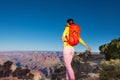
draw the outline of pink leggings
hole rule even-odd
[[[67,46],[63,48],[63,56],[64,64],[66,68],[66,80],[75,80],[75,77],[74,72],[71,65],[72,59],[74,55],[74,48],[71,48]]]

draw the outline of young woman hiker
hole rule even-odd
[[[68,36],[71,34],[70,31],[71,25],[75,23],[74,22],[73,19],[68,19],[66,25],[66,26],[63,33],[62,37],[63,45],[63,56],[64,64],[66,68],[66,80],[75,80],[75,77],[74,72],[71,65],[72,59],[74,55],[74,47],[72,44],[71,46],[68,40]],[[88,46],[86,44],[81,38],[78,38],[79,43],[81,43],[84,47],[85,45],[85,48],[89,51],[92,49]]]

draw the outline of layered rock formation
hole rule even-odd
[[[2,62],[6,62],[4,61],[10,60],[14,62],[14,64],[15,62],[17,66],[20,66],[34,70],[40,70],[45,68],[46,67],[54,66],[56,64],[60,62],[60,60],[56,53],[54,52],[47,52],[43,51],[45,52],[35,51],[20,51],[16,52],[18,51],[14,52],[15,51],[11,52],[0,52],[0,61]]]

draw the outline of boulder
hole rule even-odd
[[[42,79],[41,73],[37,71],[32,70],[30,73],[34,75],[33,80],[38,80]]]

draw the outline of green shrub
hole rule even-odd
[[[111,43],[104,44],[99,47],[100,53],[100,54],[104,54],[105,56],[106,61],[107,60],[114,59],[120,59],[120,38],[116,39],[115,39],[110,42]]]
[[[103,61],[102,64],[101,68],[102,66],[102,70],[100,72],[100,80],[120,80],[120,59],[115,59],[117,60]]]

